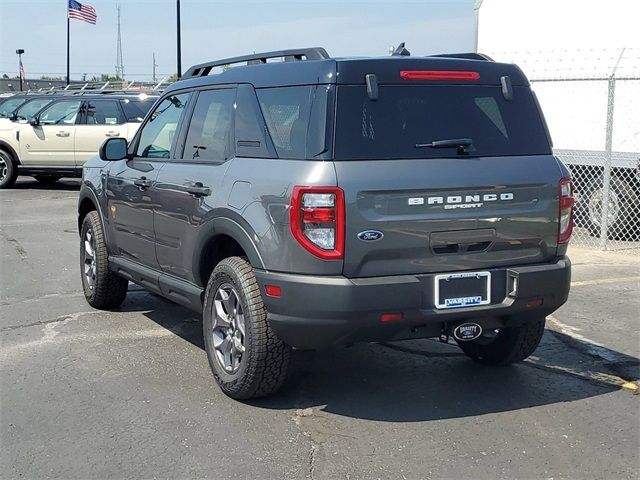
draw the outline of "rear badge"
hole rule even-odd
[[[454,329],[453,334],[456,339],[462,341],[469,341],[477,339],[482,333],[482,327],[475,323],[465,323],[460,325],[459,325]]]
[[[376,241],[381,239],[385,236],[382,232],[374,230],[367,230],[357,234],[358,238],[363,241]]]

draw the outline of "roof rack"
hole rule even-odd
[[[487,55],[479,53],[471,52],[469,53],[456,53],[442,54],[430,55],[430,57],[439,57],[454,58],[469,59],[474,60],[489,61],[494,62],[493,58],[492,58]]]
[[[267,52],[223,59],[192,66],[187,71],[181,78],[188,78],[206,76],[210,74],[211,70],[215,67],[219,67],[226,66],[238,63],[246,63],[247,65],[258,64],[266,64],[268,59],[277,58],[282,58],[286,61],[317,60],[322,60],[331,58],[323,47],[313,47],[311,48],[295,49]]]

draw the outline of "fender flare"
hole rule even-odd
[[[10,144],[3,140],[0,140],[0,149],[3,149],[7,151],[13,158],[16,162],[17,166],[21,164],[19,157],[14,149]]]
[[[107,241],[108,233],[105,228],[105,223],[98,199],[96,195],[93,190],[83,185],[80,191],[78,201],[78,234],[81,235],[82,225],[80,219],[80,206],[84,201],[88,199],[93,205],[95,210],[98,212],[102,226],[103,232],[104,237]]]
[[[255,244],[247,230],[239,223],[227,217],[217,217],[211,219],[200,235],[194,246],[192,261],[193,270],[195,278],[201,278],[201,255],[205,246],[212,238],[222,235],[226,235],[234,239],[242,248],[246,254],[251,265],[257,269],[264,269],[264,262]]]

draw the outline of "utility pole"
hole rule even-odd
[[[152,78],[153,82],[156,82],[156,69],[158,65],[157,65],[155,57],[155,52],[153,52],[152,55]]]
[[[121,29],[120,14],[121,8],[119,4],[116,6],[117,10],[117,47],[116,72],[116,76],[123,80],[124,80],[124,70],[122,48],[121,33]]]
[[[181,75],[181,31],[180,8],[180,0],[176,0],[177,26],[177,31],[176,29],[177,37],[177,78],[180,79]]]

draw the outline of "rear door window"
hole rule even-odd
[[[493,156],[547,154],[551,151],[541,118],[530,91],[527,87],[514,87],[513,100],[504,100],[500,87],[488,86],[380,86],[378,99],[372,102],[368,97],[365,86],[339,86],[337,98],[337,120],[335,132],[334,155],[336,159],[380,159],[445,157],[458,155],[457,147],[435,148],[421,146],[435,141],[457,139],[472,139],[473,145],[469,150],[468,156]]]
[[[117,100],[88,100],[85,105],[85,112],[84,123],[91,125],[113,125],[125,123],[123,114],[119,107]]]
[[[187,160],[212,161],[223,161],[230,157],[232,138],[232,129],[233,107],[235,96],[235,90],[227,88],[203,91],[199,93],[187,133],[183,157]]]
[[[147,113],[156,100],[155,98],[148,98],[146,99],[123,99],[120,103],[124,111],[127,122],[142,122]]]

